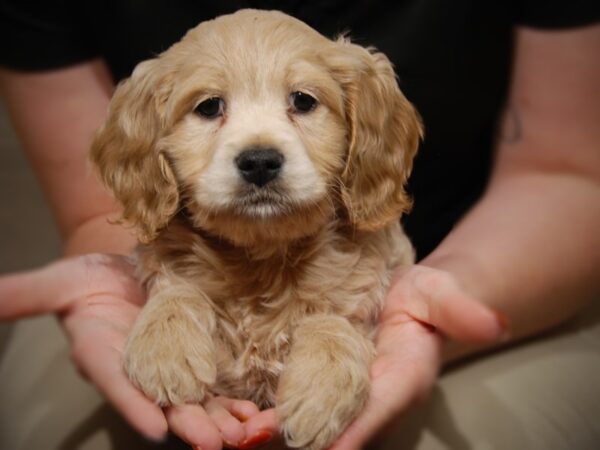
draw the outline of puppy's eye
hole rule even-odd
[[[316,108],[317,104],[317,100],[310,95],[299,91],[295,91],[290,96],[290,102],[294,112],[305,113],[309,112]]]
[[[224,110],[224,102],[222,98],[218,97],[212,97],[198,104],[195,109],[196,113],[206,118],[215,118],[222,115]]]

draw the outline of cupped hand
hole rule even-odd
[[[381,429],[412,407],[427,398],[436,380],[441,363],[441,349],[444,336],[462,342],[486,344],[500,340],[505,332],[503,320],[493,311],[466,293],[449,273],[421,265],[399,268],[395,273],[382,311],[376,344],[377,356],[371,368],[371,391],[369,400],[364,410],[333,445],[330,450],[359,450],[369,441],[377,437]],[[273,409],[259,413],[249,421],[249,426],[256,428],[254,424],[260,421],[262,428],[277,430],[277,420]]]
[[[0,277],[0,321],[47,313],[59,314],[70,341],[72,358],[81,373],[91,381],[132,426],[149,439],[158,441],[165,439],[168,428],[191,445],[206,450],[220,450],[223,445],[233,446],[250,440],[265,429],[275,433],[270,427],[273,421],[268,413],[251,420],[260,412],[252,402],[220,398],[209,399],[203,406],[189,405],[161,409],[132,385],[122,369],[121,355],[128,333],[144,302],[144,293],[134,275],[134,268],[125,257],[101,254],[91,254],[58,261],[40,269]]]
[[[482,344],[496,342],[503,337],[505,324],[497,313],[466,293],[452,275],[447,272],[420,265],[398,268],[393,278],[380,319],[380,326],[376,344],[377,356],[371,368],[372,384],[370,398],[365,409],[336,442],[330,450],[359,450],[386,425],[415,405],[427,398],[436,380],[441,363],[441,350],[443,337],[448,337],[457,341]]]

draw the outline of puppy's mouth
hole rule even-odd
[[[260,218],[266,218],[289,214],[293,211],[295,202],[285,192],[285,191],[276,185],[266,187],[246,186],[238,192],[232,205],[234,212],[241,215]]]

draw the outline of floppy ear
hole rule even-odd
[[[349,144],[346,166],[341,177],[341,196],[351,222],[359,230],[375,230],[398,218],[411,207],[411,200],[403,188],[412,170],[412,162],[423,133],[420,117],[414,108],[400,91],[392,65],[384,54],[360,47],[342,38],[336,42],[334,53],[328,61],[334,76],[342,86],[345,96],[345,111],[348,128],[348,140]]]
[[[92,144],[91,153],[91,160],[98,170],[102,180],[123,206],[122,218],[136,228],[139,239],[146,242],[155,238],[159,230],[165,226],[177,210],[179,198],[176,180],[165,156],[157,150],[157,142],[165,131],[165,121],[163,115],[171,84],[169,75],[161,72],[159,61],[155,59],[143,62],[138,65],[130,78],[119,85],[111,101],[107,120],[97,133]]]

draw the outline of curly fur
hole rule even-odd
[[[141,63],[115,93],[105,125],[98,131],[90,155],[104,182],[123,205],[123,220],[134,227],[143,243],[138,250],[140,276],[147,287],[149,299],[131,333],[124,354],[124,367],[134,383],[161,405],[203,401],[207,392],[248,399],[263,407],[275,405],[289,446],[310,449],[325,449],[360,411],[369,393],[369,366],[373,357],[376,322],[393,266],[412,263],[413,251],[397,220],[411,205],[404,188],[422,132],[418,115],[399,90],[391,64],[383,54],[353,44],[346,39],[328,40],[298,20],[277,12],[245,10],[201,24],[157,58]],[[244,184],[232,161],[244,148],[276,147],[286,159],[279,179],[259,191]],[[224,115],[210,120],[194,114],[195,105],[213,95],[225,99]],[[289,95],[298,89],[315,97],[319,105],[310,113],[296,114],[289,108]]]

